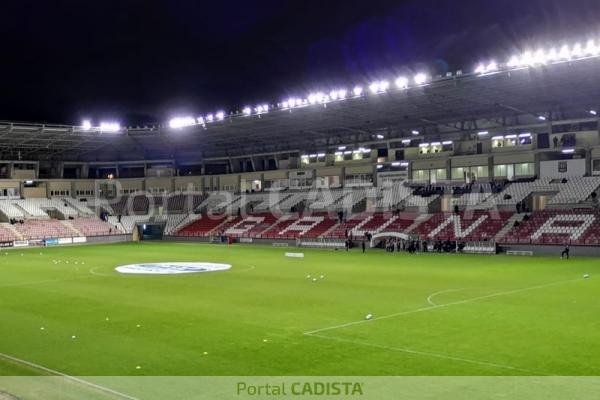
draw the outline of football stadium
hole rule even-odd
[[[407,67],[343,83],[311,82],[309,90],[273,94],[262,101],[175,114],[151,124],[85,116],[73,124],[0,121],[0,367],[0,399],[71,399],[400,398],[495,399],[597,398],[600,387],[600,232],[600,35],[590,34],[565,41],[514,42],[514,51],[480,58],[476,63],[440,73],[432,67]]]

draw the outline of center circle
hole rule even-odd
[[[123,274],[137,274],[160,275],[187,274],[220,271],[228,270],[232,265],[207,262],[165,262],[163,263],[149,263],[122,265],[115,268],[116,271]]]

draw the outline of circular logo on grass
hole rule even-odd
[[[159,275],[184,274],[208,272],[221,271],[230,269],[232,265],[206,262],[167,262],[165,263],[152,263],[134,264],[119,266],[115,268],[116,271],[125,274],[146,274]]]

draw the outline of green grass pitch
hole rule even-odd
[[[284,258],[284,252],[299,250],[246,245],[227,246],[160,242],[1,251],[0,259],[0,353],[72,375],[547,375],[600,375],[600,262],[593,258],[525,257],[423,254],[417,255],[351,251],[304,250],[305,259]],[[154,261],[203,261],[232,263],[230,271],[171,276],[125,276],[114,271],[116,265]],[[35,375],[41,371],[1,357],[0,375]],[[373,320],[364,320],[372,312]]]

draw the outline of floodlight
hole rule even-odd
[[[543,49],[538,49],[534,55],[533,54],[532,61],[531,59],[532,64],[545,64],[546,62],[546,57],[545,53]]]
[[[384,139],[384,135],[378,134],[376,136],[377,139]]]
[[[489,132],[487,131],[480,131],[479,133],[478,131],[478,136],[485,136],[489,134]]]
[[[346,146],[340,146],[339,145],[338,150],[345,150],[346,148]]]
[[[563,45],[559,53],[559,59],[564,60],[569,60],[571,57],[570,53],[569,48],[567,45]]]
[[[414,135],[419,135],[419,131],[417,130],[413,130],[410,132]]]
[[[408,86],[408,82],[409,84],[408,78],[404,77],[398,77],[395,82],[396,86],[401,89],[406,89]]]
[[[445,145],[452,145],[453,143],[453,141],[443,141],[442,144]]]
[[[358,96],[357,97],[361,95],[363,91],[362,87],[358,86],[356,86],[355,88],[354,86],[353,92],[354,96]]]
[[[424,84],[427,80],[427,78],[426,74],[422,73],[419,73],[414,76],[414,80],[415,84],[420,85]]]
[[[482,64],[480,64],[476,67],[475,72],[475,73],[480,74],[484,74],[486,71],[486,67]]]
[[[376,94],[384,92],[389,88],[389,84],[387,81],[383,80],[381,81],[377,81],[370,84],[369,89],[371,93]]]
[[[552,62],[558,60],[559,58],[558,52],[557,52],[556,48],[553,48],[548,52],[546,57],[547,61]]]
[[[594,40],[589,40],[587,43],[584,51],[586,55],[594,56],[599,54],[600,50],[596,45]]]
[[[580,43],[576,43],[571,51],[571,56],[575,58],[581,57],[583,55],[583,51],[582,47]]]
[[[392,162],[391,165],[395,167],[400,166],[401,163],[399,162]]]
[[[590,114],[595,116],[597,115],[597,111],[595,110],[590,110],[589,112]]]
[[[575,149],[571,149],[573,148],[569,149],[563,149],[562,152],[564,154],[571,154],[575,152]]]
[[[347,95],[347,90],[343,89],[339,89],[337,93],[338,99],[345,99]]]
[[[88,120],[83,120],[81,128],[86,131],[90,130],[92,127],[91,122]]]
[[[252,111],[251,112],[251,108],[247,106],[248,107],[244,107],[243,111],[242,111],[244,115],[250,115]]]
[[[223,111],[220,111],[215,114],[217,120],[221,121],[223,120],[225,115]]]
[[[491,61],[487,66],[486,68],[486,72],[496,71],[498,68],[498,66],[496,62],[495,61]]]
[[[521,55],[521,59],[520,61],[521,65],[533,65],[534,63],[534,61],[532,53],[530,51],[526,51]]]
[[[213,114],[208,114],[205,119],[206,119],[207,122],[212,122],[214,121],[214,117]]]
[[[514,55],[513,55],[507,63],[507,66],[511,68],[519,67],[521,64],[520,58],[518,56]]]
[[[102,132],[113,133],[118,132],[122,129],[121,128],[120,124],[117,122],[101,122],[100,127],[100,131]]]
[[[179,129],[188,126],[194,125],[196,124],[196,120],[192,117],[186,116],[188,117],[178,117],[172,118],[169,122],[169,124],[170,128],[175,129]]]
[[[537,118],[542,121],[545,121],[546,119],[546,117],[542,115],[539,115]]]

